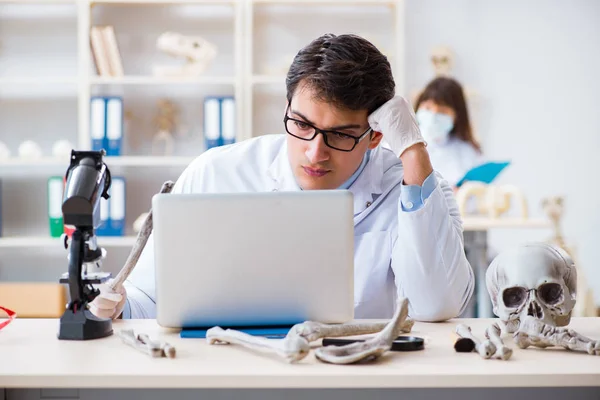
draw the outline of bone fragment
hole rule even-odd
[[[108,284],[113,290],[113,291],[118,293],[122,287],[123,283],[131,273],[135,267],[151,233],[153,228],[153,221],[152,210],[150,210],[143,224],[141,229],[138,233],[137,238],[127,259],[123,268],[119,272],[115,278],[108,282]],[[161,188],[160,193],[169,193],[172,191],[174,184],[172,181],[165,181]]]
[[[254,336],[236,330],[228,329],[225,330],[217,326],[208,330],[206,336],[209,344],[236,344],[247,348],[265,353],[273,353],[283,358],[290,363],[298,361],[306,357],[310,350],[310,345],[306,339],[298,335],[288,334],[284,339],[270,339],[262,337]]]
[[[496,348],[494,344],[490,340],[486,340],[482,342],[473,335],[470,327],[464,324],[459,324],[456,328],[456,333],[462,338],[471,339],[474,343],[476,352],[480,354],[484,359],[488,359],[496,352]]]
[[[398,306],[394,316],[381,331],[373,337],[362,342],[356,342],[348,345],[340,346],[327,346],[316,349],[315,354],[318,359],[324,362],[336,364],[349,364],[358,362],[364,360],[373,360],[378,358],[390,349],[394,340],[396,339],[406,326],[405,323],[408,313],[408,301],[405,297],[398,300]]]
[[[512,355],[512,350],[504,344],[501,338],[501,330],[497,323],[494,323],[487,328],[485,332],[485,337],[491,341],[491,343],[495,346],[496,350],[492,357],[497,359],[508,360]]]
[[[377,333],[383,330],[387,326],[389,322],[376,322],[372,323],[358,322],[353,322],[341,324],[334,324],[330,325],[312,321],[308,321],[303,323],[295,325],[290,329],[290,334],[298,335],[305,338],[310,342],[312,342],[326,337],[330,338],[337,337],[351,336]],[[400,332],[407,333],[411,331],[415,320],[407,319],[400,325]]]
[[[573,351],[586,352],[591,355],[600,355],[600,340],[593,340],[582,335],[571,329],[551,326],[538,319],[528,316],[521,323],[519,329],[514,335],[515,341],[520,348],[524,349],[530,346],[542,348],[557,346]]]
[[[137,334],[131,329],[120,330],[118,334],[124,343],[154,358],[165,357],[174,358],[176,354],[175,348],[167,343],[153,340],[146,334]]]

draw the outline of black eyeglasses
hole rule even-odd
[[[289,103],[283,120],[287,133],[299,139],[306,141],[311,141],[320,133],[323,135],[325,144],[329,147],[339,151],[350,152],[370,133],[372,132],[372,128],[370,127],[363,133],[357,137],[347,134],[335,131],[330,131],[322,130],[304,121],[291,118],[287,115],[290,107]]]

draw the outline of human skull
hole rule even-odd
[[[569,324],[572,311],[576,301],[576,289],[577,275],[575,266],[570,256],[561,248],[545,243],[534,243],[515,247],[501,253],[493,260],[486,273],[486,281],[487,289],[493,304],[493,312],[505,323],[507,331],[512,333],[518,330],[521,319],[528,315],[538,319],[552,326],[565,326]]]
[[[448,76],[454,64],[454,56],[452,51],[450,48],[443,46],[438,46],[432,49],[431,60],[434,70],[435,76]]]

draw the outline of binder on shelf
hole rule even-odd
[[[105,147],[107,156],[121,156],[121,151],[123,132],[123,101],[121,97],[106,97],[106,140]]]
[[[64,191],[63,177],[57,176],[53,176],[48,179],[47,193],[48,197],[48,208],[49,228],[51,237],[59,237],[64,233],[64,229],[62,209],[63,189]]]
[[[90,103],[90,125],[91,147],[93,151],[98,151],[102,149],[106,149],[105,143],[106,121],[106,99],[103,97],[96,96],[91,98]]]
[[[236,135],[235,128],[235,101],[233,97],[223,97],[220,102],[221,108],[220,107],[221,121],[221,145],[226,145],[231,144],[235,142]]]
[[[109,228],[109,236],[124,236],[125,226],[125,214],[126,194],[125,181],[124,177],[112,177],[112,183],[109,192],[110,196],[109,201],[109,208],[108,206],[109,214],[108,222]]]
[[[109,203],[111,199],[107,199],[101,198],[100,203],[100,220],[101,220],[100,224],[96,229],[96,236],[110,236],[109,215]]]
[[[220,115],[220,99],[217,97],[207,97],[204,102],[204,132],[206,148],[207,150],[220,145],[221,130]]]
[[[2,237],[2,181],[0,178],[0,237]]]

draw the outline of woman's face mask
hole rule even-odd
[[[428,144],[435,145],[441,144],[445,142],[454,125],[452,117],[446,114],[433,112],[429,110],[420,108],[416,113],[416,117],[419,127],[424,138]]]

